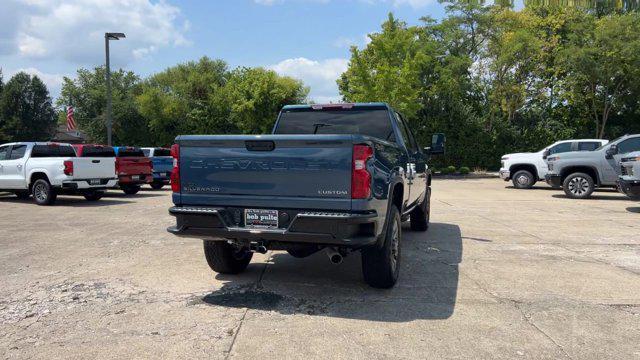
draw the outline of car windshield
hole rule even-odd
[[[285,110],[281,115],[276,128],[273,134],[361,134],[389,141],[394,141],[394,133],[391,123],[389,112],[385,109],[369,109],[358,108],[354,109],[343,109],[319,110],[307,109]]]
[[[625,136],[626,135],[624,135],[610,141],[607,143],[603,143],[601,146],[594,150],[595,151],[603,149],[604,147],[617,142]]]

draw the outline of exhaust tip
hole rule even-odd
[[[330,257],[330,261],[334,264],[338,264],[342,263],[343,259],[343,256],[339,254],[335,253],[337,254],[334,254]]]

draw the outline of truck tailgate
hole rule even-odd
[[[350,198],[353,138],[349,135],[262,135],[258,136],[186,136],[177,138],[180,145],[180,173],[182,202],[186,204],[234,204],[261,207],[306,207],[320,209],[349,210],[351,205]]]
[[[173,165],[173,159],[170,157],[154,157],[152,158],[153,166],[153,172],[158,173],[162,172],[166,172],[170,173],[172,171]]]
[[[74,173],[73,175],[74,179],[100,179],[109,178],[111,179],[116,177],[115,172],[115,158],[104,158],[78,157],[76,158],[72,158],[74,165]]]
[[[119,175],[150,175],[152,170],[151,169],[152,167],[150,159],[145,157],[118,157],[116,161]]]

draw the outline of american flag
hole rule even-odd
[[[76,124],[74,118],[74,111],[72,106],[68,106],[67,109],[67,118],[66,116],[67,122],[67,130],[70,131],[75,131],[76,129]]]

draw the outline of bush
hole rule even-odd
[[[468,167],[464,166],[463,166],[459,168],[458,171],[461,175],[465,175],[470,173],[470,169]]]
[[[443,174],[452,174],[456,172],[456,170],[455,166],[450,166],[446,167],[441,170]]]

